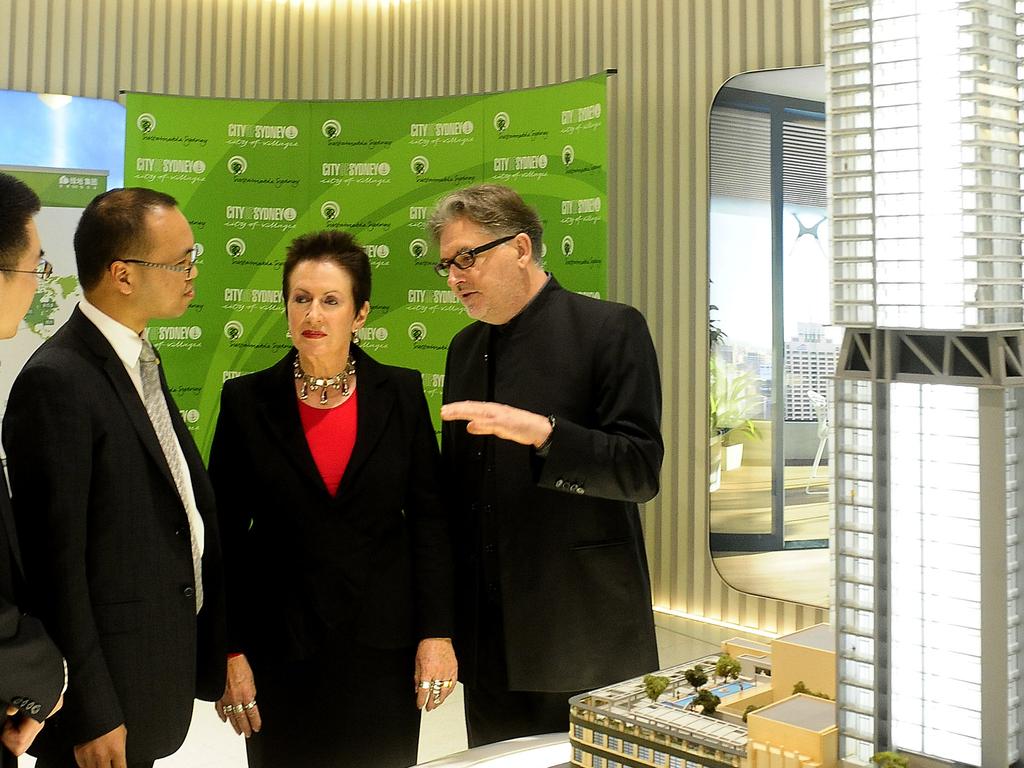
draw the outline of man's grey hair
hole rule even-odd
[[[439,242],[444,228],[456,219],[465,218],[498,237],[523,233],[528,235],[532,243],[533,259],[538,264],[542,263],[543,229],[540,218],[535,209],[527,204],[516,191],[507,186],[492,184],[480,184],[449,193],[438,202],[427,223],[428,230],[435,241]]]

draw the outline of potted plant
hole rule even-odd
[[[714,398],[710,398],[710,404],[709,420],[711,424],[709,446],[709,492],[714,492],[718,490],[721,483],[722,445],[721,436],[717,434],[714,425],[716,418],[714,402]],[[716,347],[727,336],[710,314],[719,308],[712,304],[709,308],[709,392],[713,390],[715,378],[716,358]]]
[[[722,460],[722,451],[721,436],[717,435],[712,435],[709,444],[709,492],[715,492],[720,488],[721,482]]]
[[[713,354],[710,361],[709,402],[709,419],[710,435],[713,445],[717,437],[721,447],[721,467],[726,471],[738,468],[742,460],[742,436],[759,437],[751,416],[755,414],[759,401],[753,376],[748,372],[739,370],[733,365],[721,362]]]
[[[741,465],[743,447],[742,436],[758,437],[757,431],[750,416],[756,413],[759,402],[753,377],[718,359],[717,348],[727,336],[711,314],[719,308],[710,304],[708,337],[709,351],[709,489],[712,493],[720,488],[721,472],[736,469]]]

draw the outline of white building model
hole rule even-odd
[[[586,768],[726,768],[833,768],[836,764],[838,739],[835,721],[835,673],[834,633],[828,625],[818,625],[772,641],[771,645],[737,639],[723,642],[723,652],[740,663],[737,677],[718,678],[714,674],[720,655],[709,655],[656,673],[669,681],[656,701],[649,698],[645,677],[635,678],[570,699],[570,740],[573,752],[572,764]],[[700,665],[707,679],[699,688],[721,700],[711,713],[699,703],[704,697],[693,687],[693,670]],[[796,686],[819,695],[792,693]]]

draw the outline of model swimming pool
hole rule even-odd
[[[747,689],[754,687],[754,683],[742,680],[738,680],[720,685],[710,688],[711,692],[723,699],[727,696],[735,694]],[[688,707],[695,697],[695,694],[691,694],[683,698],[669,703],[670,705],[684,709]]]

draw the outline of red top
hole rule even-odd
[[[351,456],[355,444],[357,425],[357,414],[356,391],[340,405],[334,408],[318,409],[299,400],[299,408],[303,429],[314,461],[329,492],[335,494]]]

